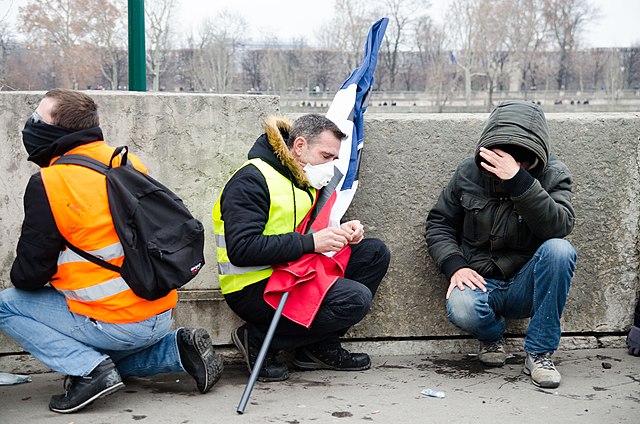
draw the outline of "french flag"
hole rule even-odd
[[[342,141],[334,177],[328,186],[323,189],[315,209],[317,215],[312,217],[311,229],[316,231],[329,226],[339,228],[341,220],[352,201],[358,186],[358,175],[364,139],[364,114],[367,108],[374,83],[374,74],[378,59],[378,54],[389,20],[388,18],[383,18],[373,24],[368,34],[361,66],[355,69],[342,85],[334,97],[326,116],[334,122],[347,137]]]

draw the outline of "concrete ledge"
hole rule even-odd
[[[396,340],[427,340],[420,349],[461,349],[467,342],[456,339],[463,335],[445,319],[444,296],[447,285],[427,255],[424,239],[425,217],[460,161],[471,154],[488,114],[367,114],[365,129],[366,139],[358,194],[346,216],[363,221],[367,237],[378,237],[387,243],[393,255],[390,269],[378,292],[371,313],[346,335],[357,340]],[[547,114],[551,133],[551,150],[571,168],[575,182],[574,204],[577,215],[576,226],[569,239],[578,252],[578,265],[563,320],[563,331],[572,334],[624,334],[632,323],[633,306],[640,287],[638,233],[640,218],[640,113],[578,114]],[[211,208],[229,175],[245,160],[247,151],[260,133],[265,116],[280,112],[277,97],[90,92],[98,101],[106,140],[112,145],[128,144],[158,178],[177,192],[212,236]],[[38,169],[27,162],[20,135],[23,124],[42,94],[0,92],[0,132],[7,135],[0,148],[0,288],[10,286],[9,273],[23,216],[22,195],[30,174]],[[210,331],[216,346],[230,345],[229,331],[241,323],[226,306],[218,290],[213,237],[208,237],[205,247],[207,263],[202,273],[181,291],[175,322],[181,326],[201,326]],[[0,354],[20,351],[14,343],[0,334]],[[524,335],[526,319],[509,323],[509,334]],[[413,343],[402,341],[397,349],[413,349]],[[431,339],[453,339],[449,344]]]

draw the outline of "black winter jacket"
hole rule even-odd
[[[528,261],[543,242],[552,238],[561,238],[567,236],[573,228],[575,215],[571,202],[572,179],[566,164],[549,155],[548,130],[544,116],[538,106],[525,102],[505,102],[496,108],[487,122],[476,151],[476,156],[462,162],[427,217],[425,238],[430,254],[448,280],[459,268],[470,267],[485,278],[509,279]],[[501,181],[479,167],[479,147],[491,148],[510,144],[526,149],[534,156],[536,165],[528,172],[522,168],[511,180]]]
[[[225,185],[220,201],[221,215],[224,222],[227,253],[231,263],[237,266],[251,266],[270,265],[294,261],[306,254],[314,251],[313,234],[302,235],[296,232],[294,227],[291,232],[278,235],[262,235],[269,216],[270,197],[266,181],[261,172],[254,165],[247,165],[238,170]],[[260,136],[248,153],[248,159],[259,158],[265,161],[299,188],[309,192],[309,196],[313,198],[308,181],[290,153],[285,143],[291,124],[283,118],[270,118],[265,124],[266,133]]]
[[[16,255],[10,274],[11,281],[16,288],[27,290],[36,290],[48,283],[57,270],[57,262],[59,254],[64,248],[64,239],[58,230],[48,200],[40,172],[31,176],[24,194],[24,206],[25,214],[20,237],[17,244]],[[74,132],[55,141],[47,150],[40,153],[39,162],[49,163],[54,157],[60,156],[72,149],[81,145],[103,140],[103,134],[99,127]]]

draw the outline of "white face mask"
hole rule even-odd
[[[320,189],[324,187],[329,184],[334,175],[334,161],[328,162],[316,165],[312,165],[308,163],[304,166],[303,170],[305,173],[307,178],[312,186],[317,189]]]

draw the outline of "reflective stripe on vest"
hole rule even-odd
[[[305,191],[294,186],[291,181],[264,161],[258,158],[247,161],[240,169],[250,164],[255,166],[264,176],[270,196],[270,204],[269,217],[262,234],[267,235],[277,235],[294,231],[310,210],[316,195],[316,190]],[[217,246],[218,271],[221,291],[226,294],[238,291],[249,285],[269,277],[273,272],[272,266],[255,266],[241,267],[233,265],[230,261],[227,252],[227,247],[224,235],[224,223],[222,219],[220,207],[221,192],[212,212],[214,225],[215,238]],[[294,204],[297,209],[294,214]],[[295,194],[295,203],[292,199]]]
[[[119,277],[87,288],[72,290],[57,290],[67,298],[72,300],[88,302],[95,301],[118,294],[129,289],[129,287],[123,278]]]
[[[88,251],[86,252],[90,254],[106,261],[109,261],[120,257],[124,255],[124,251],[120,242],[118,242],[100,249]],[[58,266],[66,263],[75,262],[89,262],[69,248],[60,253],[58,260]]]
[[[223,262],[218,264],[218,271],[220,275],[237,275],[244,274],[250,272],[259,271],[271,268],[270,266],[258,266],[240,267],[232,265],[230,262]]]

